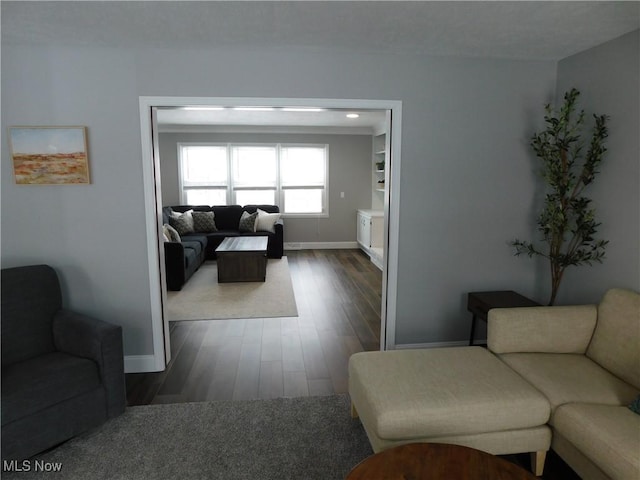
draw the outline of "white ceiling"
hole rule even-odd
[[[496,2],[474,1],[379,1],[332,1],[262,2],[240,1],[111,1],[57,1],[39,2],[2,0],[0,4],[2,45],[99,46],[121,48],[241,48],[264,47],[295,49],[321,49],[517,59],[558,60],[640,28],[640,1],[634,1],[532,1]],[[247,123],[300,125],[344,122],[343,111],[316,115],[297,113],[285,118],[282,113],[239,114],[230,110],[210,116],[199,112],[177,110],[162,112],[162,122],[167,124],[204,123]],[[360,119],[347,125],[370,126],[379,121],[380,113],[371,116],[363,113]]]
[[[142,46],[177,48],[195,48],[260,46],[385,51],[423,54],[557,60],[617,37],[640,27],[640,1],[551,1],[547,2],[423,1],[412,2],[392,1],[371,2],[363,1],[300,1],[294,2],[208,1],[67,1],[32,2],[28,1],[1,1],[2,42],[8,44],[95,45],[131,48]]]

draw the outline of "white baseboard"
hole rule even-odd
[[[468,341],[455,341],[453,342],[438,342],[428,343],[406,344],[396,344],[395,347],[396,350],[409,349],[423,349],[434,348],[453,347],[468,346]]]
[[[354,249],[358,248],[358,243],[354,241],[352,242],[291,242],[287,243],[285,242],[283,246],[284,250],[296,250],[319,249]]]
[[[145,373],[161,371],[165,368],[158,368],[155,356],[153,355],[130,355],[124,357],[124,363],[125,373]]]

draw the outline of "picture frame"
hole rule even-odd
[[[83,126],[13,126],[8,128],[9,132],[8,136],[15,181],[16,185],[77,185],[90,184],[87,143],[87,128]]]

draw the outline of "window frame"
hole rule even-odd
[[[277,144],[263,143],[229,142],[227,144],[229,183],[229,192],[228,196],[234,204],[238,204],[236,196],[236,191],[254,191],[258,190],[274,192],[274,203],[279,205],[279,196],[278,192],[279,180],[279,149]],[[273,148],[275,152],[275,159],[276,177],[274,185],[272,186],[241,185],[237,186],[234,183],[234,170],[235,164],[234,160],[233,149],[239,147]]]
[[[329,144],[311,143],[278,143],[278,178],[279,206],[283,211],[285,203],[284,194],[285,196],[285,190],[322,189],[321,199],[322,203],[322,212],[298,213],[287,213],[282,215],[291,218],[329,218],[329,206],[328,202],[329,198],[328,191],[329,193]],[[303,147],[321,149],[324,151],[324,184],[320,187],[317,185],[307,185],[301,184],[297,186],[283,186],[281,179],[281,168],[280,161],[282,157],[282,150],[286,148],[301,148]]]
[[[180,200],[182,205],[188,205],[186,194],[186,190],[225,190],[226,205],[230,205],[230,196],[229,187],[231,180],[231,173],[229,167],[230,163],[229,158],[229,151],[227,144],[218,142],[177,142],[178,178],[178,183]],[[185,167],[184,158],[183,147],[225,147],[227,168],[227,176],[225,185],[215,184],[208,184],[202,183],[198,185],[189,185],[185,186],[184,177],[184,171]]]
[[[236,200],[236,191],[259,190],[265,190],[274,191],[275,204],[279,206],[283,218],[329,218],[329,144],[317,143],[247,142],[177,142],[178,178],[179,194],[182,204],[188,204],[186,200],[186,191],[191,190],[225,190],[226,205],[238,204]],[[233,147],[262,147],[275,148],[276,156],[276,177],[275,186],[252,186],[248,185],[236,186],[234,182],[234,162]],[[209,184],[203,183],[196,185],[185,185],[184,178],[184,171],[185,165],[183,152],[185,147],[208,147],[224,147],[226,151],[227,171],[226,184]],[[291,186],[282,186],[281,166],[282,150],[288,148],[306,148],[320,149],[324,150],[324,185],[307,185],[303,184]],[[322,212],[294,213],[284,213],[284,202],[285,190],[302,190],[305,189],[321,189]]]

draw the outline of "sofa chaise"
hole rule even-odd
[[[546,451],[551,447],[584,479],[640,479],[640,416],[627,407],[640,393],[640,294],[626,290],[614,289],[607,292],[599,305],[560,307],[531,307],[490,310],[488,320],[488,348],[464,347],[356,353],[349,360],[349,388],[354,416],[359,416],[374,450],[379,451],[404,443],[421,442],[455,443],[479,449],[493,454],[532,453],[532,469],[538,475],[542,474]]]
[[[165,257],[165,266],[168,290],[181,290],[183,286],[201,265],[206,260],[216,260],[215,250],[226,237],[231,237],[247,235],[260,235],[268,237],[267,258],[279,258],[283,257],[284,231],[284,223],[279,217],[275,223],[269,223],[268,228],[255,231],[242,231],[240,224],[243,213],[254,214],[259,210],[271,215],[279,214],[279,207],[274,205],[251,205],[203,206],[178,205],[163,207],[163,225],[177,225],[174,215],[190,211],[208,214],[213,214],[213,223],[197,224],[194,229],[178,230],[180,241],[164,241]]]

